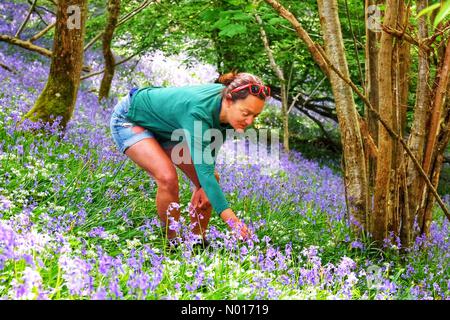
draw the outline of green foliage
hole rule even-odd
[[[445,2],[438,2],[431,5],[424,9],[418,13],[417,18],[421,16],[427,14],[429,17],[435,10],[439,9],[439,10],[436,15],[434,20],[433,23],[434,28],[436,28],[438,24],[442,22],[450,13],[450,0],[446,0]]]

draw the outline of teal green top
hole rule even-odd
[[[215,177],[214,172],[217,153],[226,137],[226,129],[233,128],[229,125],[221,125],[219,117],[222,99],[221,92],[224,87],[221,83],[191,86],[159,88],[161,87],[145,87],[138,90],[133,94],[130,108],[127,114],[127,118],[134,123],[147,129],[153,133],[160,144],[165,147],[179,143],[179,137],[173,142],[171,138],[174,130],[183,129],[185,133],[183,137],[187,140],[190,152],[199,181],[215,211],[219,214],[230,207]],[[205,131],[209,129],[216,129],[220,131],[223,139],[216,139]],[[193,124],[197,121],[196,128]]]

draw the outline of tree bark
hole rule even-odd
[[[53,52],[49,76],[45,87],[33,107],[24,117],[35,121],[40,120],[53,123],[58,116],[62,117],[60,124],[64,130],[68,121],[71,119],[76,101],[83,61],[83,43],[84,37],[87,6],[87,0],[59,0],[57,9],[56,27],[52,53]],[[69,12],[74,14],[69,16]]]
[[[436,91],[432,111],[431,122],[428,139],[426,147],[424,163],[424,172],[429,173],[433,184],[437,189],[441,169],[443,161],[445,149],[448,143],[448,121],[448,105],[446,110],[446,100],[448,97],[450,64],[450,38],[446,46],[444,58],[441,67],[437,76],[438,85]],[[422,228],[422,232],[429,236],[432,216],[432,212],[434,201],[430,196],[427,186],[423,186],[424,190],[422,194],[426,194],[426,204],[424,208]]]
[[[379,19],[378,14],[382,14],[379,5],[383,2],[380,0],[366,0],[365,4],[366,38],[366,94],[373,108],[378,112],[379,108],[378,70],[378,57],[380,32],[375,28],[378,26],[373,24],[381,22],[377,20],[373,21],[368,19]],[[374,191],[376,170],[376,159],[373,155],[373,153],[369,153],[370,148],[365,148],[366,163],[368,180],[369,198],[369,207],[373,209],[373,198],[372,196]],[[367,125],[368,134],[377,148],[378,145],[378,122],[374,114],[367,106],[365,109],[365,117]]]
[[[394,110],[393,129],[399,136],[403,138],[406,126],[406,116],[408,100],[409,84],[409,77],[408,72],[410,68],[410,43],[402,38],[395,40],[393,62]],[[409,216],[409,209],[404,201],[408,196],[405,194],[406,190],[404,189],[405,173],[404,155],[401,143],[396,140],[393,146],[392,161],[392,186],[391,201],[393,204],[393,215],[390,220],[389,230],[394,232],[396,236],[400,234],[400,228],[403,218]],[[403,1],[400,0],[398,8],[397,25],[404,34],[409,26],[409,9]]]
[[[425,141],[427,133],[428,121],[430,111],[429,110],[431,102],[431,94],[429,86],[430,66],[430,52],[419,45],[418,68],[418,77],[416,93],[416,101],[412,126],[408,141],[408,146],[419,163],[422,163],[424,155]],[[414,231],[414,222],[419,218],[417,216],[421,199],[420,188],[422,177],[411,159],[408,159],[406,169],[406,183],[407,185],[409,216],[405,218],[402,226],[401,237],[402,241],[406,246],[411,245],[413,240],[417,234]],[[428,38],[429,34],[426,15],[418,18],[418,40],[421,41]],[[417,11],[420,11],[427,7],[428,0],[417,0]]]
[[[353,98],[353,94],[351,89],[336,73],[332,72],[330,78],[332,89],[336,104],[336,109],[339,121],[345,166],[345,184],[347,191],[349,202],[349,209],[350,215],[357,221],[353,221],[352,226],[356,232],[360,233],[367,226],[369,213],[368,203],[367,180],[364,151],[356,106]],[[326,53],[332,64],[336,66],[345,77],[349,78],[349,74],[338,13],[337,0],[323,1],[325,0],[318,0],[319,14],[324,40]]]
[[[117,23],[120,12],[120,0],[108,0],[108,17],[107,22],[103,36],[103,53],[105,61],[105,69],[101,83],[99,91],[99,95],[98,100],[100,101],[104,98],[108,97],[115,70],[115,60],[113,54],[111,50],[111,43],[113,36]]]
[[[378,138],[379,143],[378,150],[377,166],[374,196],[374,221],[372,233],[375,241],[381,244],[388,235],[388,226],[389,218],[393,216],[393,204],[391,201],[391,175],[392,159],[394,143],[385,127],[380,127]],[[379,95],[380,99],[379,112],[388,126],[392,128],[394,124],[394,111],[393,113],[394,99],[392,81],[392,60],[394,40],[393,36],[383,31],[380,42],[379,61],[378,67],[379,77]],[[386,9],[384,22],[385,26],[394,28],[396,26],[398,9],[398,0],[386,0]]]

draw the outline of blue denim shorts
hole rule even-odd
[[[153,138],[155,137],[153,133],[146,129],[142,130],[140,126],[139,130],[143,132],[136,133],[133,129],[137,125],[130,121],[126,116],[131,102],[129,93],[127,96],[121,99],[116,105],[112,114],[110,121],[110,128],[113,139],[117,147],[121,153],[125,153],[126,149],[138,142],[146,138]]]

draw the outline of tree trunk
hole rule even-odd
[[[418,66],[419,64],[416,94],[416,102],[414,110],[414,117],[410,135],[408,141],[408,146],[417,160],[422,163],[424,155],[425,141],[427,133],[429,110],[431,102],[431,93],[429,88],[430,58],[429,52],[420,47],[419,48]],[[414,231],[414,223],[418,218],[417,214],[419,209],[420,201],[421,197],[420,192],[420,188],[422,177],[411,159],[408,158],[406,169],[407,180],[406,178],[408,198],[409,217],[405,217],[402,227],[401,235],[402,243],[407,246],[411,245],[413,240],[417,234]],[[418,20],[418,40],[421,41],[429,36],[426,16],[421,16]],[[428,0],[417,0],[417,11],[420,11],[427,7]]]
[[[361,227],[365,229],[368,222],[368,199],[366,170],[363,145],[356,106],[353,97],[352,89],[334,72],[330,72],[330,77],[341,133],[341,137],[345,166],[345,183],[346,189],[348,195],[350,216],[357,220],[352,223],[353,229],[359,233],[362,231]],[[326,52],[330,59],[331,63],[338,67],[340,71],[345,77],[349,78],[348,64],[346,58],[338,13],[337,0],[323,1],[325,0],[318,0],[319,12]]]
[[[64,130],[68,121],[71,119],[76,101],[83,61],[83,47],[87,6],[87,0],[59,0],[57,7],[56,29],[54,38],[52,59],[48,79],[44,88],[33,107],[24,117],[36,121],[40,119],[46,122],[54,122],[58,115],[62,117],[60,124]]]
[[[393,130],[403,139],[404,133],[406,126],[406,116],[408,100],[409,84],[409,77],[408,72],[410,68],[410,43],[402,39],[398,39],[395,43],[393,61],[394,109]],[[400,228],[403,217],[409,216],[409,209],[404,201],[408,196],[405,192],[404,182],[406,177],[404,159],[405,159],[402,146],[400,142],[396,141],[393,146],[392,163],[392,185],[391,202],[394,206],[391,218],[389,222],[388,230],[393,231],[396,236],[400,234]],[[409,8],[400,0],[398,9],[397,26],[403,33],[409,26]]]
[[[379,100],[378,77],[378,52],[380,33],[377,24],[381,22],[381,11],[379,7],[382,1],[380,0],[366,0],[365,6],[366,36],[366,94],[375,111],[379,112]],[[366,152],[365,154],[368,180],[369,198],[369,208],[373,209],[373,200],[372,196],[374,191],[376,168],[376,157],[375,159],[366,147]],[[378,146],[378,122],[373,112],[368,109],[370,108],[365,108],[365,117],[368,128],[368,133],[372,138],[375,146]]]
[[[438,73],[436,77],[438,85],[436,90],[433,104],[431,120],[428,140],[426,146],[424,164],[424,171],[430,174],[430,178],[435,188],[437,188],[440,173],[443,161],[445,149],[448,143],[448,122],[444,122],[448,119],[446,104],[446,99],[448,98],[450,63],[450,38],[447,43],[442,63]],[[435,199],[431,196],[427,186],[423,186],[424,190],[422,194],[426,194],[422,225],[422,232],[429,236],[432,216],[432,209]]]
[[[103,77],[101,83],[99,91],[99,95],[98,100],[100,101],[104,98],[108,97],[115,70],[115,60],[113,54],[111,50],[111,43],[113,36],[117,23],[120,12],[120,0],[108,0],[108,17],[107,22],[103,36],[103,53],[105,61],[105,69]]]
[[[374,195],[374,221],[372,233],[375,241],[381,244],[388,235],[388,226],[389,218],[393,216],[393,204],[391,201],[392,188],[391,183],[392,178],[391,173],[392,162],[394,143],[388,132],[384,127],[380,127],[379,130],[378,142],[379,140],[376,177]],[[388,126],[392,128],[394,124],[394,100],[392,80],[393,79],[392,70],[392,60],[394,40],[392,35],[383,31],[380,42],[379,61],[378,67],[379,77],[379,95],[380,99],[379,112]],[[384,22],[384,26],[389,27],[396,28],[398,9],[398,0],[387,0]]]

